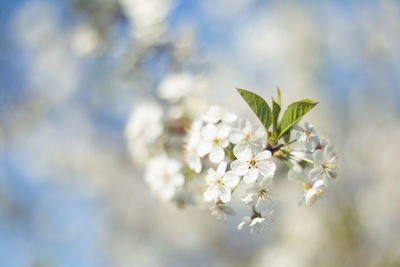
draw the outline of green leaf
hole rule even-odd
[[[316,105],[319,103],[308,99],[304,99],[290,104],[284,113],[281,122],[280,127],[281,131],[278,137],[278,139],[284,135],[285,133],[291,129],[291,127],[301,120],[302,117]]]
[[[271,110],[269,106],[263,98],[256,94],[252,92],[243,89],[237,88],[237,90],[253,111],[257,116],[260,121],[261,121],[267,132],[272,122],[272,114]]]
[[[278,128],[278,120],[281,109],[281,107],[272,97],[272,119],[273,131],[273,135],[278,136],[279,133],[277,132]]]
[[[284,141],[286,144],[289,143],[290,139],[290,135],[291,135],[290,131],[287,131],[283,136]]]

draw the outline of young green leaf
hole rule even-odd
[[[278,103],[280,107],[281,105],[281,91],[279,85],[277,88],[278,98]]]
[[[264,99],[256,94],[249,91],[243,89],[237,88],[238,91],[262,123],[265,128],[267,132],[272,122],[272,114],[271,110],[269,106]]]
[[[281,122],[280,127],[281,131],[278,137],[278,139],[283,136],[286,132],[290,130],[291,127],[301,120],[302,117],[316,105],[319,103],[308,99],[304,99],[290,104],[284,113]]]

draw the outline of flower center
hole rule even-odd
[[[324,170],[326,170],[330,168],[335,168],[336,166],[336,164],[332,164],[328,162],[325,162],[321,164],[321,168]]]
[[[220,144],[220,140],[217,138],[216,138],[212,141],[214,145],[219,146]]]
[[[214,185],[222,185],[223,184],[221,178],[217,178],[214,183]]]
[[[170,175],[166,173],[164,173],[162,177],[163,181],[165,181],[165,182],[169,180],[170,179]]]
[[[252,137],[252,134],[246,134],[244,138],[244,140],[245,142],[249,142]]]
[[[249,161],[249,165],[252,169],[253,168],[257,166],[257,161],[254,159],[253,159]]]
[[[320,167],[321,169],[321,170],[320,174],[323,175],[325,173],[328,177],[332,179],[336,176],[333,170],[335,169],[337,165],[336,164],[332,164],[328,162],[324,162],[326,163],[322,163]]]
[[[310,139],[311,138],[311,134],[312,134],[310,131],[306,130],[304,132],[306,136],[307,139]]]
[[[306,191],[310,190],[312,188],[312,184],[307,184],[304,186],[305,190]]]
[[[260,198],[261,197],[265,202],[268,199],[270,199],[270,194],[268,189],[261,189],[258,194]]]

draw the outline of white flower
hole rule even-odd
[[[134,160],[140,163],[144,163],[148,159],[149,153],[149,146],[153,145],[155,140],[162,134],[163,128],[162,120],[163,112],[161,106],[156,103],[152,101],[147,101],[135,107],[131,113],[125,129],[125,136],[127,140],[128,144],[128,148],[130,153]]]
[[[144,102],[133,109],[128,121],[125,131],[126,138],[130,140],[142,140],[148,143],[152,142],[161,135],[163,129],[162,124],[162,117],[163,111],[160,105],[154,102]]]
[[[212,201],[216,202],[220,200],[224,203],[230,202],[231,198],[231,190],[239,183],[239,178],[236,173],[230,171],[226,172],[227,164],[225,161],[220,163],[216,171],[212,168],[209,169],[206,179],[206,182],[209,186],[204,193],[204,199],[207,201]]]
[[[202,126],[202,121],[198,120],[194,120],[192,124],[190,129],[188,138],[187,143],[185,146],[185,159],[190,168],[196,172],[196,173],[200,173],[201,169],[202,169],[202,165],[200,157],[197,152],[197,147],[201,137],[200,130]]]
[[[231,112],[226,109],[219,106],[211,106],[203,117],[203,121],[210,123],[215,123],[222,122],[229,123],[233,122],[237,120],[237,115]]]
[[[304,126],[304,128],[298,125],[293,126],[293,128],[296,132],[295,137],[299,142],[304,142],[305,147],[306,151],[314,151],[318,144],[320,139],[312,124],[306,122]]]
[[[257,126],[253,126],[250,121],[246,119],[241,119],[238,124],[239,128],[234,128],[231,133],[229,137],[229,141],[236,145],[234,149],[239,150],[243,149],[248,146],[253,147],[257,147],[261,146],[265,143],[262,139],[265,135],[263,128]]]
[[[225,204],[217,204],[213,203],[210,209],[211,213],[212,216],[216,216],[217,219],[222,219],[220,218],[226,219],[228,214],[230,216],[234,214],[234,213],[233,209],[229,206]]]
[[[253,183],[246,191],[247,194],[242,198],[242,201],[247,205],[253,205],[256,207],[258,207],[261,201],[267,202],[265,201],[270,200],[271,200],[272,196],[271,195],[271,187],[273,183],[273,178],[271,177],[265,177],[261,182],[257,183]]]
[[[337,157],[335,152],[333,148],[327,145],[324,150],[316,150],[313,154],[313,158],[316,164],[310,171],[309,175],[312,181],[323,178],[327,186],[327,179],[334,179],[337,175]]]
[[[263,229],[269,226],[270,226],[271,222],[268,216],[272,215],[273,211],[271,210],[267,210],[261,213],[252,214],[254,215],[252,217],[248,216],[243,218],[241,223],[238,226],[238,230],[241,230],[244,226],[249,225],[250,227],[250,233],[253,234],[254,232],[258,233]]]
[[[318,140],[315,147],[316,150],[323,150],[328,146],[328,142],[326,138],[323,136],[318,136]]]
[[[166,28],[166,20],[172,8],[171,0],[148,0],[144,1],[140,0],[121,0],[117,2],[121,5],[121,10],[128,19],[128,26],[131,26],[132,34],[135,38],[135,41],[139,42],[141,47],[150,46],[161,42],[165,42],[164,36]]]
[[[160,195],[163,200],[171,200],[174,196],[178,188],[184,185],[184,175],[180,172],[182,167],[181,163],[177,160],[168,158],[165,154],[162,154],[149,161],[146,167],[145,179],[152,189],[154,191]]]
[[[307,185],[307,187],[305,190],[304,199],[307,206],[311,206],[315,201],[315,200],[319,198],[320,196],[324,191],[325,185],[324,186],[325,182],[321,179],[316,181],[311,185]]]
[[[268,160],[271,156],[271,152],[269,150],[265,150],[261,152],[254,156],[250,149],[247,148],[240,151],[234,151],[235,155],[237,159],[231,163],[231,168],[239,175],[244,175],[243,181],[248,184],[256,181],[260,173],[264,176],[270,177],[274,176],[275,171],[277,166],[272,161]]]
[[[210,161],[214,163],[218,163],[222,161],[225,157],[225,153],[224,149],[229,145],[229,141],[227,139],[229,135],[231,129],[228,125],[224,124],[215,125],[210,123],[202,128],[201,133],[202,137],[198,144],[197,148],[197,152],[201,158],[207,154],[209,154]]]
[[[159,87],[159,96],[164,99],[168,100],[172,102],[176,102],[193,90],[194,86],[194,80],[192,76],[188,73],[183,72],[179,73],[171,74],[165,77],[161,83]]]

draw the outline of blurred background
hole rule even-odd
[[[311,1],[211,0],[45,0],[39,1],[1,0],[0,16],[0,266],[302,266],[400,266],[400,166],[397,162],[400,158],[400,3],[396,1]],[[321,102],[307,117],[321,133],[330,137],[339,155],[339,176],[323,197],[311,208],[297,205],[302,192],[300,187],[288,181],[283,172],[276,186],[278,197],[272,226],[257,236],[236,229],[241,217],[237,215],[226,221],[217,221],[207,210],[194,207],[180,210],[161,203],[152,194],[143,180],[143,169],[132,162],[124,135],[124,130],[132,109],[153,95],[163,77],[172,71],[186,71],[203,77],[208,104],[219,103],[242,115],[254,116],[233,88],[240,87],[255,91],[267,99],[281,86],[284,106],[300,98],[310,98]]]

